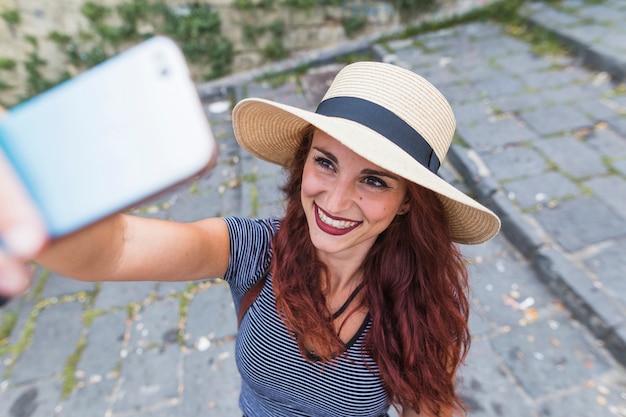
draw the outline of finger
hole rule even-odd
[[[26,290],[30,283],[30,273],[24,264],[24,261],[33,257],[41,250],[46,241],[46,235],[44,223],[29,196],[19,180],[12,167],[0,149],[0,197],[0,305],[6,303],[8,299],[17,296]],[[4,109],[0,106],[0,118],[4,116]]]
[[[0,252],[0,298],[4,299],[5,301],[21,294],[27,290],[31,281],[31,270],[25,265],[21,261],[13,259],[3,252]]]
[[[2,184],[2,193],[0,197],[0,243],[5,251],[21,259],[29,259],[36,255],[42,248],[46,240],[46,234],[44,224],[38,211],[8,162],[4,155],[0,151],[0,184]]]

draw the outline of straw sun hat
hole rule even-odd
[[[264,160],[285,166],[293,156],[308,126],[312,125],[328,134],[359,155],[377,165],[410,181],[432,190],[437,193],[447,215],[452,238],[458,243],[471,244],[481,243],[496,235],[501,225],[498,217],[488,209],[452,186],[438,176],[437,171],[453,139],[456,123],[450,106],[441,93],[430,83],[413,72],[394,65],[375,62],[359,62],[344,67],[336,77],[315,112],[262,99],[244,99],[236,105],[233,111],[233,124],[236,137],[241,146],[254,155]]]

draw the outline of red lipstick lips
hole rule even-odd
[[[358,227],[363,222],[359,222],[335,217],[324,211],[314,203],[315,220],[318,227],[326,233],[337,236],[346,234]]]

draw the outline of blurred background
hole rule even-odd
[[[439,174],[494,210],[503,220],[502,234],[484,245],[461,247],[471,274],[473,347],[457,384],[471,416],[517,416],[566,417],[626,416],[626,250],[626,25],[626,3],[622,0],[503,1],[459,0],[390,1],[230,0],[195,1],[101,0],[0,0],[0,104],[9,107],[44,91],[152,35],[166,35],[176,40],[184,52],[221,151],[217,168],[132,211],[135,215],[185,221],[211,216],[238,215],[258,217],[281,216],[282,169],[251,157],[235,144],[230,115],[233,104],[245,97],[262,97],[314,110],[336,72],[349,61],[378,59],[411,69],[434,83],[450,101],[457,119],[457,137]],[[80,283],[35,266],[33,287],[26,295],[0,308],[0,416],[238,416],[239,377],[233,359],[236,324],[228,287],[216,277],[193,283]]]

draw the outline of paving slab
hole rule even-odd
[[[593,122],[587,118],[584,114],[572,106],[563,105],[546,108],[543,108],[528,112],[522,112],[521,117],[529,124],[530,128],[537,132],[540,136],[548,136],[557,134],[563,132],[569,132],[574,131],[592,126]]]
[[[205,289],[196,293],[190,303],[188,309],[184,332],[184,339],[189,346],[194,346],[198,348],[202,346],[208,346],[225,338],[233,338],[236,334],[236,314],[228,285],[224,282],[217,282],[209,286]]]
[[[11,382],[15,384],[25,383],[62,374],[70,356],[77,350],[79,340],[83,332],[82,314],[85,307],[82,303],[76,301],[65,303],[61,303],[42,309],[38,317],[29,347],[15,361],[11,374]]]
[[[468,408],[469,414],[473,417],[501,416],[522,417],[532,415],[534,411],[532,403],[526,399],[523,393],[518,388],[516,381],[508,374],[507,370],[499,360],[494,360],[497,356],[487,339],[479,339],[473,343],[473,347],[468,360],[468,366],[460,370],[459,392]]]
[[[602,288],[610,292],[615,299],[626,309],[626,301],[623,296],[626,292],[626,281],[622,272],[626,269],[626,258],[624,255],[624,245],[626,245],[626,239],[617,239],[614,241],[598,249],[594,255],[586,259],[585,263],[595,274],[599,279]]]
[[[557,242],[568,251],[576,251],[591,245],[621,237],[626,236],[626,223],[601,201],[595,197],[581,197],[562,202],[555,207],[536,211],[535,217]]]
[[[492,151],[496,151],[508,145],[525,143],[537,139],[537,135],[529,129],[519,120],[513,117],[507,117],[495,119],[489,118],[486,123],[474,124],[467,126],[458,125],[457,130],[459,136],[475,150],[480,153],[486,153]]]
[[[539,206],[545,206],[556,200],[561,200],[582,195],[583,191],[572,181],[561,173],[554,171],[531,176],[514,181],[508,182],[504,185],[509,199],[513,201],[522,209],[527,209]]]
[[[565,136],[563,137],[549,138],[535,142],[534,147],[540,151],[547,159],[555,165],[557,169],[573,178],[578,179],[602,176],[608,173],[609,169],[604,162],[604,158],[592,148],[591,148],[583,141],[571,136]]]
[[[125,310],[103,314],[94,318],[87,332],[85,347],[77,364],[76,368],[76,372],[79,379],[88,381],[95,378],[101,379],[112,373],[117,369],[124,343],[125,336],[127,328],[127,312]]]
[[[625,221],[626,221],[626,179],[616,176],[609,176],[605,177],[598,177],[584,183],[592,192],[595,195],[613,211]]]
[[[172,345],[178,345],[180,313],[181,311],[179,298],[162,299],[141,307],[134,315],[130,324],[129,340],[127,347],[128,351],[133,351],[138,352],[153,349],[163,350]]]
[[[540,153],[533,149],[526,146],[509,146],[499,152],[493,152],[483,156],[483,160],[487,165],[493,177],[498,180],[505,181],[522,178],[529,176],[542,174],[550,168],[544,157]]]
[[[234,352],[234,342],[229,342],[214,346],[203,352],[197,351],[186,355],[184,359],[184,389],[180,406],[184,416],[214,415],[225,416],[234,416],[239,414],[238,401],[241,382],[235,363]]]
[[[1,395],[0,408],[0,415],[10,417],[46,417],[53,416],[57,409],[57,405],[61,396],[62,385],[60,380],[56,379],[42,379],[37,382],[17,387]]]
[[[100,310],[106,310],[125,307],[132,302],[142,302],[148,298],[157,288],[156,282],[103,282],[93,308]]]
[[[514,329],[510,332],[492,339],[494,350],[504,361],[528,394],[535,399],[558,392],[573,386],[583,386],[590,379],[598,378],[611,369],[602,357],[595,354],[593,350],[577,328],[573,327],[571,322],[562,315],[549,320]],[[536,334],[541,334],[542,338],[537,338]]]
[[[118,381],[114,379],[109,379],[83,385],[74,390],[67,399],[63,400],[57,409],[58,417],[84,417],[87,415],[96,417],[105,416],[110,409],[112,404],[113,394]]]
[[[179,371],[182,357],[180,346],[172,345],[162,349],[138,349],[129,353],[123,362],[120,371],[120,384],[115,393],[115,400],[112,408],[114,413],[133,412],[151,408],[161,403],[167,403],[178,398],[181,375]]]

